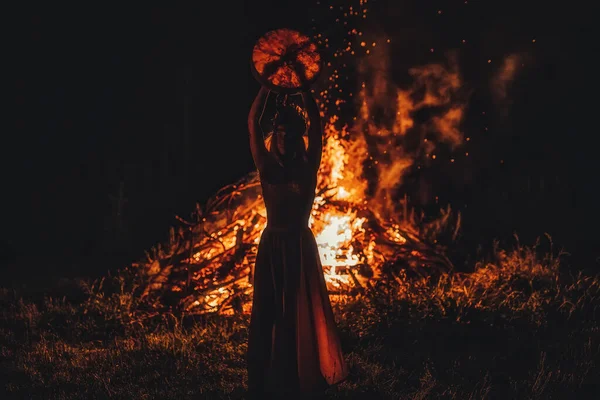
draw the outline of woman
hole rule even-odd
[[[306,127],[292,121],[289,114],[282,112],[275,118],[270,148],[266,147],[260,125],[260,117],[270,91],[262,87],[253,103],[248,119],[252,155],[260,177],[267,214],[267,225],[260,239],[254,275],[254,292],[248,344],[248,384],[250,393],[262,399],[268,394],[314,395],[346,378],[348,370],[344,361],[333,313],[327,292],[316,241],[307,225],[314,200],[322,148],[322,132],[319,111],[313,96],[305,90],[300,93],[308,116],[308,145],[306,149],[303,136]]]

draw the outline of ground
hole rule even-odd
[[[351,373],[348,380],[329,390],[327,396],[332,399],[477,399],[533,398],[574,399],[597,398],[600,394],[600,326],[596,311],[600,303],[600,279],[596,276],[570,272],[562,268],[558,258],[537,256],[534,250],[521,249],[497,258],[496,263],[479,263],[471,274],[426,279],[400,275],[399,286],[378,285],[362,297],[333,305]],[[0,348],[1,399],[244,399],[246,387],[245,357],[247,342],[248,316],[192,316],[165,312],[154,315],[146,312],[135,295],[134,281],[120,275],[100,281],[72,279],[60,280],[37,290],[20,286],[1,289]]]

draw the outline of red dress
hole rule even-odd
[[[307,226],[315,195],[316,173],[300,173],[291,179],[286,179],[280,166],[275,166],[267,173],[260,175],[268,222],[260,240],[254,274],[254,289],[248,347],[248,386],[252,393],[307,393],[318,392],[345,379],[349,369],[344,361],[338,333],[327,291],[317,246],[313,233]]]

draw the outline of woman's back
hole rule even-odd
[[[270,227],[285,229],[287,228],[304,227],[308,226],[308,222],[315,196],[316,182],[316,173],[306,166],[292,177],[285,179],[283,169],[273,171],[269,176],[261,177],[261,183],[265,205],[267,212],[267,220]]]

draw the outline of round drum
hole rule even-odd
[[[253,49],[251,66],[255,78],[263,85],[274,92],[286,94],[294,94],[315,81],[322,68],[322,60],[315,43],[311,41],[309,37],[297,31],[289,29],[278,29],[266,33],[257,42]]]

